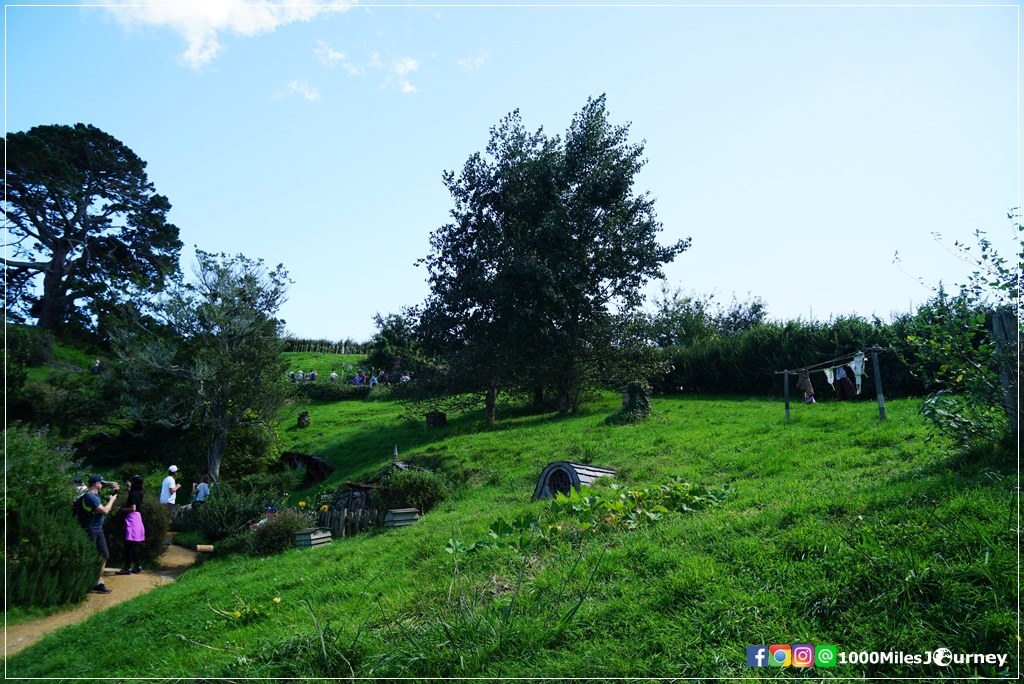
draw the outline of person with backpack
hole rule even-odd
[[[103,525],[106,517],[110,512],[119,491],[119,485],[115,483],[106,483],[100,475],[91,475],[88,479],[88,490],[76,501],[75,508],[79,522],[90,538],[95,544],[99,553],[103,559],[97,584],[90,591],[101,594],[108,594],[112,591],[103,583],[103,574],[106,562],[109,558],[109,553],[103,530]],[[100,491],[108,484],[113,489],[113,493],[105,505],[101,502]]]

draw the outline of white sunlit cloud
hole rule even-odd
[[[315,101],[320,99],[320,95],[319,91],[312,87],[305,81],[292,80],[288,84],[288,92],[299,96],[308,101]]]
[[[313,50],[314,55],[320,63],[330,68],[341,67],[354,76],[361,76],[371,72],[383,72],[390,74],[382,87],[386,88],[395,84],[394,76],[398,77],[397,81],[398,89],[405,94],[411,94],[417,92],[417,87],[407,79],[408,75],[419,70],[421,62],[411,57],[384,60],[378,52],[370,52],[364,61],[358,61],[350,58],[348,54],[337,49],[326,41],[318,40]]]
[[[484,56],[477,56],[475,57],[459,59],[456,64],[462,69],[470,71],[478,69],[482,67],[486,60]]]
[[[169,27],[184,38],[187,46],[181,57],[184,63],[194,69],[201,69],[214,60],[224,49],[221,37],[225,32],[247,37],[272,32],[281,26],[297,22],[307,22],[322,14],[347,10],[355,4],[355,0],[325,0],[319,3],[306,0],[285,0],[273,5],[243,0],[208,0],[175,4],[143,5],[131,0],[115,0],[102,7],[126,27],[145,26]]]

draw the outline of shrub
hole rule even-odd
[[[103,562],[94,544],[74,519],[69,506],[63,505],[55,508],[36,498],[27,498],[19,507],[18,512],[7,515],[5,610],[7,605],[28,606],[51,606],[81,601],[96,582]]]
[[[425,513],[445,499],[449,492],[449,486],[445,478],[435,472],[419,469],[408,469],[404,470],[393,470],[378,482],[376,492],[385,508],[403,508],[408,507],[417,508],[421,513]]]
[[[315,518],[312,514],[292,509],[285,509],[267,520],[254,530],[249,540],[249,549],[251,553],[261,556],[275,555],[295,546],[295,534],[300,530],[316,526]]]
[[[208,500],[197,510],[196,519],[199,529],[211,540],[216,541],[244,531],[246,527],[260,517],[267,506],[274,503],[274,498],[259,492],[245,492],[221,483],[215,489]]]
[[[234,430],[229,438],[220,475],[226,479],[233,480],[247,474],[263,473],[278,462],[279,451],[276,445],[276,436],[273,429],[263,424],[251,424]]]
[[[326,401],[333,401],[367,399],[370,395],[372,388],[367,385],[352,385],[348,383],[333,383],[318,380],[314,382],[296,383],[295,390],[298,395],[307,399]]]
[[[70,505],[75,496],[70,484],[75,465],[65,445],[49,443],[45,434],[14,426],[5,431],[7,488],[5,512],[6,602],[15,605],[56,605],[81,600],[96,581],[102,560],[93,545],[73,517]]]
[[[651,388],[646,383],[638,382],[631,382],[626,385],[629,399],[628,404],[619,411],[606,418],[605,423],[611,425],[622,425],[644,421],[650,414],[651,410],[649,398]]]

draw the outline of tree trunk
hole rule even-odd
[[[488,388],[485,399],[485,419],[488,424],[492,424],[495,422],[496,406],[496,399],[498,388],[497,384],[492,382]]]
[[[539,411],[543,410],[544,406],[544,388],[542,385],[538,385],[533,388],[533,406],[534,410]]]
[[[1000,369],[999,378],[1003,393],[1003,407],[1008,417],[1015,438],[1018,437],[1018,415],[1017,393],[1019,381],[1019,365],[1016,330],[1017,320],[1013,312],[1005,309],[1000,309],[994,312],[993,321],[993,335],[997,352],[1000,359]]]
[[[59,330],[64,322],[66,311],[66,293],[64,280],[62,276],[62,269],[44,270],[42,295],[38,303],[36,312],[39,328],[53,332]]]
[[[569,415],[571,407],[569,386],[561,383],[558,388],[558,414],[563,417]]]
[[[213,480],[216,481],[220,479],[219,471],[225,449],[227,444],[228,434],[222,431],[217,431],[211,437],[208,446],[207,454],[208,468],[208,472]]]

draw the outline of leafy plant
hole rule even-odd
[[[309,512],[292,509],[284,509],[262,522],[253,532],[249,541],[249,551],[255,555],[262,556],[273,555],[295,547],[295,535],[300,530],[316,526],[315,516]]]

